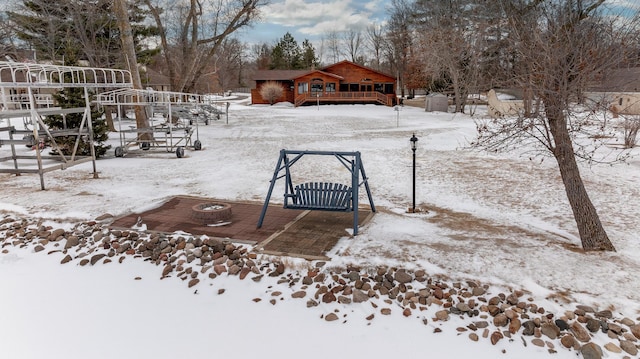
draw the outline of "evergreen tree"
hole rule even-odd
[[[273,49],[271,55],[271,60],[270,69],[281,69],[286,70],[301,69],[303,68],[302,55],[302,51],[293,37],[288,31],[279,41]]]
[[[108,128],[106,122],[102,117],[103,111],[99,111],[93,108],[90,115],[92,123],[94,147],[96,158],[103,156],[111,146],[103,143],[108,139]],[[54,95],[54,99],[59,106],[63,108],[76,108],[85,106],[84,89],[75,87],[67,87]],[[71,128],[76,129],[80,127],[83,117],[83,113],[75,113],[64,115],[56,115],[46,116],[42,121],[48,126],[50,130],[62,130],[66,128]],[[62,136],[55,138],[59,150],[65,155],[71,155],[78,136]],[[82,136],[80,140],[76,154],[83,156],[90,156],[91,154],[89,139]],[[86,123],[84,129],[88,128]]]
[[[303,68],[307,68],[309,69],[318,67],[320,65],[320,61],[315,52],[315,49],[308,39],[304,39],[302,46],[302,60]]]
[[[54,2],[49,0],[23,0],[19,10],[7,13],[18,38],[36,50],[38,60],[58,61],[69,64],[79,60],[84,60],[94,67],[111,67],[124,68],[126,63],[122,56],[120,34],[114,14],[112,0],[59,0]],[[145,14],[139,6],[140,0],[134,0],[130,6],[130,16],[139,59],[139,63],[148,63],[151,56],[159,52],[159,48],[145,49],[140,45],[144,39],[157,34],[157,28],[144,25]]]

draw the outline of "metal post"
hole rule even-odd
[[[416,209],[416,199],[415,201],[416,195],[416,150],[417,146],[416,146],[418,139],[415,135],[415,132],[410,139],[412,152],[413,152],[413,185],[412,200],[412,208],[411,213],[415,213]]]

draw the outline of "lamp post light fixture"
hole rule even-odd
[[[416,197],[416,155],[417,143],[418,139],[415,135],[415,133],[414,132],[412,136],[410,139],[411,148],[413,155],[413,190],[413,194],[412,199],[413,197],[411,213],[415,213],[416,211],[416,203],[415,199]]]

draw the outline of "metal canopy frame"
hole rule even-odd
[[[45,190],[44,173],[59,169],[64,169],[84,162],[93,161],[93,178],[98,178],[95,160],[89,89],[132,88],[131,73],[126,70],[99,68],[11,62],[0,61],[0,101],[4,110],[0,112],[0,120],[7,120],[7,127],[0,127],[0,134],[7,133],[9,138],[0,137],[0,147],[8,143],[11,147],[11,156],[0,158],[0,162],[13,161],[13,168],[0,168],[0,173],[9,173],[19,175],[23,173],[37,173],[40,178],[41,189]],[[51,108],[49,103],[42,104],[40,90],[53,91],[65,88],[84,88],[85,106],[71,109]],[[43,122],[42,115],[64,115],[72,113],[82,113],[83,117],[79,128],[65,128],[61,130],[52,130]],[[54,138],[62,136],[77,136],[71,155],[66,156],[60,150]],[[80,141],[83,136],[87,136],[90,144],[90,156],[77,156]],[[31,125],[32,129],[20,130],[11,125],[11,119],[22,116],[26,125]],[[35,155],[19,155],[15,145],[30,145],[35,151]],[[41,145],[45,140],[49,141],[56,154],[49,156],[43,155]],[[29,168],[22,166],[21,160],[36,160],[36,165]],[[26,91],[25,95],[14,97],[8,92],[12,91]],[[10,110],[9,106],[20,105],[20,110]],[[14,102],[16,98],[20,99],[18,103]],[[15,138],[22,134],[24,138]],[[45,164],[44,160],[53,160]]]
[[[352,203],[350,211],[353,211],[353,234],[355,237],[358,233],[359,186],[364,185],[372,212],[376,212],[372,196],[359,151],[353,152],[327,151],[289,150],[282,149],[271,180],[270,181],[270,186],[260,216],[257,226],[259,228],[262,226],[274,187],[278,179],[285,177],[285,190],[284,197],[286,198],[294,193],[294,187],[291,176],[291,167],[305,155],[334,156],[351,174],[351,192]],[[312,210],[327,210],[319,208],[309,208]],[[285,209],[287,207],[285,199]],[[292,159],[288,156],[294,156]]]
[[[199,108],[207,105],[206,96],[189,93],[165,91],[156,91],[152,89],[117,89],[96,95],[95,102],[102,106],[113,106],[117,107],[118,130],[120,138],[120,146],[116,148],[116,157],[124,157],[130,147],[137,146],[144,150],[148,150],[153,147],[164,149],[168,152],[175,151],[179,158],[184,155],[184,147],[189,147],[195,150],[200,150],[202,145],[199,139],[198,120],[199,116],[207,125],[209,119],[199,115]],[[152,121],[157,110],[168,117],[158,125],[152,123],[150,128],[138,128],[122,129],[122,122],[125,106],[142,106],[148,109]],[[174,121],[173,112],[179,112],[181,116],[189,119],[188,124]],[[153,139],[141,139],[139,135],[144,133],[152,134]],[[195,125],[196,140],[192,142],[191,138],[194,131],[193,124]],[[134,134],[134,138],[127,138],[127,134]]]

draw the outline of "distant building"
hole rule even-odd
[[[392,76],[349,61],[342,61],[320,69],[306,70],[263,70],[255,72],[253,79],[257,85],[251,90],[252,104],[269,104],[260,94],[260,89],[266,82],[278,82],[283,88],[283,94],[277,102],[290,102],[297,106],[306,104],[369,103],[393,106],[396,102],[396,79]]]

